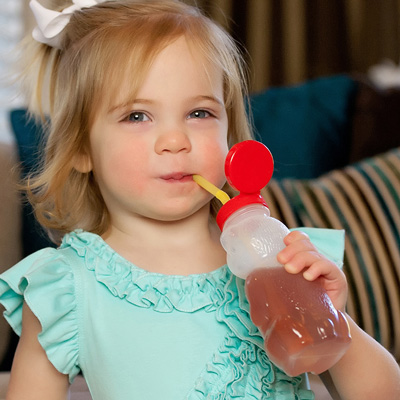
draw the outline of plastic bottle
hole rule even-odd
[[[335,364],[343,355],[351,341],[348,323],[343,313],[335,309],[329,297],[318,280],[311,282],[306,280],[302,274],[289,274],[277,260],[276,254],[285,247],[283,239],[289,232],[288,228],[278,220],[271,217],[268,207],[259,192],[270,180],[273,170],[273,158],[267,147],[257,141],[244,141],[233,147],[226,158],[225,171],[229,184],[241,193],[224,204],[217,216],[217,221],[222,231],[221,242],[227,253],[227,263],[233,274],[246,280],[246,293],[250,306],[250,315],[253,322],[259,329],[264,339],[265,349],[272,362],[291,376],[296,376],[305,372],[321,373]]]

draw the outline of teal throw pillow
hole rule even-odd
[[[251,108],[253,116],[256,139],[262,141],[271,151],[275,161],[274,178],[279,179],[288,177],[297,178],[315,178],[333,169],[342,167],[348,163],[351,138],[351,126],[354,101],[358,86],[354,80],[347,76],[340,75],[311,80],[307,82],[296,86],[271,88],[261,93],[255,94],[251,97]]]

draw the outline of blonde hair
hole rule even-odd
[[[24,78],[30,89],[30,111],[43,116],[46,110],[50,116],[50,125],[42,165],[39,171],[28,179],[25,186],[38,221],[53,234],[53,241],[58,242],[64,233],[80,228],[99,234],[104,233],[109,226],[109,215],[92,173],[81,173],[74,168],[79,157],[89,153],[88,146],[90,128],[96,111],[104,101],[110,101],[121,86],[122,78],[129,71],[130,96],[134,96],[154,58],[161,50],[178,37],[184,36],[193,48],[206,62],[219,67],[223,72],[225,104],[228,117],[228,146],[251,137],[250,125],[246,116],[245,102],[247,98],[246,71],[240,52],[230,36],[196,8],[175,0],[148,1],[122,0],[106,2],[74,13],[64,31],[60,49],[51,48],[46,45],[35,43],[30,39],[27,45],[31,52],[27,63],[29,67]],[[219,207],[218,201],[213,200],[211,206],[213,216]]]

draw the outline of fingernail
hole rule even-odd
[[[295,267],[293,265],[289,264],[286,264],[284,265],[287,272],[291,273],[295,273],[297,272]]]
[[[306,280],[311,281],[313,280],[313,278],[312,274],[307,271],[303,273],[303,276]]]
[[[286,259],[285,255],[280,252],[279,252],[276,257],[277,257],[277,261],[282,264],[285,264],[286,260]]]

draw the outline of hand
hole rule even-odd
[[[347,299],[347,283],[345,275],[337,265],[319,253],[306,234],[299,231],[293,231],[285,237],[284,242],[287,247],[280,252],[277,256],[278,261],[283,264],[287,272],[294,274],[302,272],[305,279],[311,281],[320,279],[335,308],[344,312]]]

